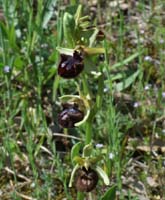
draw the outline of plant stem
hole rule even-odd
[[[94,200],[93,197],[92,192],[89,192],[88,197],[89,195],[89,200]]]
[[[86,95],[90,95],[91,97],[88,85],[87,78],[85,74],[82,74],[82,79],[83,89],[83,93],[86,97]]]
[[[90,115],[89,118],[86,123],[86,137],[85,141],[86,145],[90,143],[91,143],[92,137],[92,121],[94,121],[90,119]]]
[[[78,3],[77,0],[72,0],[70,1],[71,5],[76,5]]]
[[[84,200],[84,193],[80,192],[78,192],[77,195],[77,200]]]
[[[57,90],[59,86],[59,82],[60,78],[58,75],[56,77],[55,75],[55,79],[53,85],[53,90],[52,99],[54,103],[56,101],[57,91]]]
[[[90,143],[92,139],[92,127],[93,115],[92,117],[90,112],[88,119],[87,119],[85,128],[86,130],[85,129],[86,134],[85,143],[86,145]],[[85,96],[89,95],[87,96],[91,97],[91,92],[88,86],[87,77],[86,78],[85,74],[82,75],[83,91],[83,93]]]

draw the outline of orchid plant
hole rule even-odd
[[[76,80],[78,95],[65,95],[59,98],[61,103],[62,111],[59,113],[58,118],[59,125],[64,128],[73,128],[85,124],[86,131],[85,140],[85,144],[77,143],[73,146],[71,153],[71,159],[74,166],[71,175],[69,186],[70,188],[74,184],[78,192],[77,200],[81,200],[84,199],[84,193],[90,193],[97,185],[99,178],[103,180],[104,184],[108,186],[110,184],[108,176],[101,165],[104,165],[104,155],[96,153],[92,143],[92,123],[97,112],[101,107],[103,92],[104,83],[103,76],[103,70],[100,68],[96,69],[95,63],[93,63],[92,57],[96,55],[100,55],[105,53],[105,49],[101,47],[94,47],[97,45],[97,41],[104,38],[102,31],[95,27],[90,28],[90,23],[89,16],[82,16],[82,5],[79,5],[75,14],[70,14],[69,12],[65,12],[63,16],[63,31],[66,47],[57,46],[57,51],[60,53],[61,59],[58,66],[58,74],[61,78],[68,79],[74,79]],[[87,82],[87,78],[89,75],[98,80],[98,89],[95,102],[92,98],[92,92]],[[109,199],[109,192],[101,198],[105,200]],[[79,79],[82,83],[82,86],[79,85]],[[81,156],[80,153],[80,149],[83,149]],[[112,193],[112,187],[108,190]],[[107,194],[108,194],[108,198],[106,198]]]

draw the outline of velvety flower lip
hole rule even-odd
[[[58,123],[64,128],[73,128],[75,123],[79,122],[80,121],[84,118],[84,113],[77,108],[79,107],[75,104],[71,104],[67,103],[66,104],[62,104],[63,108],[62,112],[59,113],[58,118]]]
[[[76,173],[75,186],[78,191],[83,192],[89,192],[93,190],[96,186],[98,182],[98,175],[96,171],[90,168],[87,170],[83,167],[84,168],[79,168]]]
[[[77,51],[74,51],[73,56],[62,54],[61,55],[61,60],[58,67],[58,74],[62,77],[67,79],[74,78],[80,74],[84,67],[83,59],[82,54]]]

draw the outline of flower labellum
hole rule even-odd
[[[79,168],[76,172],[75,186],[78,191],[83,192],[89,192],[93,190],[96,186],[98,182],[98,175],[96,171],[90,168],[88,170],[83,167],[84,168]]]
[[[62,77],[67,79],[74,78],[78,75],[80,74],[84,67],[83,59],[82,54],[77,51],[74,51],[73,56],[62,54],[61,55],[61,60],[58,67],[58,74]]]
[[[76,104],[66,103],[61,106],[63,106],[63,110],[58,116],[58,121],[60,125],[64,128],[73,128],[75,123],[80,122],[84,117],[84,113],[78,109],[78,105]]]

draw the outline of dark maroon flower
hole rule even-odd
[[[89,192],[93,190],[96,186],[98,182],[98,175],[96,171],[90,168],[87,171],[84,167],[79,169],[78,169],[76,173],[75,186],[78,191],[83,192]]]
[[[74,78],[78,75],[80,74],[84,67],[83,59],[82,54],[76,51],[73,54],[73,56],[65,55],[66,54],[61,54],[61,60],[58,67],[58,73],[61,77],[66,78]]]
[[[75,124],[76,123],[80,121],[84,118],[84,113],[78,109],[78,105],[77,104],[65,103],[66,104],[62,104],[63,108],[63,110],[58,116],[58,121],[60,125],[64,128],[73,128]]]

